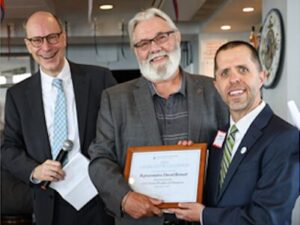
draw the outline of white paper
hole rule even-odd
[[[61,181],[57,182],[51,182],[50,187],[54,189],[68,202],[77,210],[79,210],[87,203],[98,194],[96,189],[91,181],[89,176],[88,171],[89,160],[79,152],[74,155],[64,167],[65,175],[65,179]]]
[[[171,150],[173,151],[141,152],[135,152],[132,157],[129,179],[129,183],[133,190],[140,193],[163,200],[165,202],[193,202],[197,201],[197,193],[199,170],[199,164],[201,160],[201,155],[200,150],[187,150],[181,151]]]
[[[296,127],[300,130],[300,113],[294,101],[292,100],[288,102],[288,106],[290,113],[292,117],[292,119]]]

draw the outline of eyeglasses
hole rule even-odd
[[[62,31],[61,31],[57,33],[52,33],[46,36],[39,36],[30,38],[26,38],[26,40],[30,41],[30,42],[33,46],[39,48],[37,47],[41,47],[44,42],[44,40],[45,38],[48,43],[49,44],[54,45],[52,44],[57,44],[59,42],[59,38],[62,33]]]
[[[161,32],[157,34],[154,38],[150,39],[146,39],[142,40],[137,43],[133,45],[134,47],[144,51],[149,50],[150,47],[152,42],[155,42],[156,45],[161,45],[165,43],[169,40],[169,35],[175,33],[175,31],[173,30],[171,31],[165,32]]]

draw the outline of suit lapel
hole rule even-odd
[[[219,197],[220,199],[222,195],[226,189],[239,166],[243,160],[247,155],[251,149],[251,148],[256,141],[262,134],[262,133],[259,129],[255,128],[252,128],[248,130],[238,148],[231,162],[229,167],[223,184],[221,189],[220,190]],[[219,164],[220,166],[221,162],[221,160]]]
[[[86,125],[87,112],[88,104],[88,95],[89,91],[90,81],[83,71],[76,65],[75,65],[70,62],[69,61],[70,66],[71,74],[73,85],[75,98],[77,115],[78,121],[78,127],[79,131],[80,143],[81,149],[83,145],[85,127]]]
[[[46,123],[43,102],[42,96],[41,79],[39,71],[37,73],[33,75],[31,81],[28,85],[28,87],[26,91],[26,99],[27,103],[29,106],[30,114],[32,122],[32,128],[36,131],[34,132],[40,134],[39,138],[39,142],[42,143],[46,143],[41,146],[42,154],[44,154],[44,158],[52,158],[51,154],[51,150],[49,138]]]
[[[263,134],[261,130],[267,125],[273,113],[269,106],[267,104],[266,107],[263,109],[250,126],[240,144],[229,167],[222,187],[219,193],[218,199],[220,200],[226,189],[235,173],[238,169],[239,166],[243,160],[249,153],[251,151],[256,150],[251,148],[256,142],[261,135]]]
[[[200,133],[201,123],[202,119],[199,113],[201,110],[202,103],[204,102],[203,97],[203,89],[201,88],[201,84],[198,83],[198,80],[192,80],[190,76],[191,75],[183,74],[186,78],[187,85],[186,86],[187,93],[188,111],[188,135],[189,139],[195,141],[199,139]]]
[[[137,88],[133,91],[135,100],[137,107],[138,112],[139,112],[142,124],[146,133],[149,138],[151,138],[151,142],[155,144],[162,145],[162,141],[157,121],[153,102],[148,85],[147,81],[143,78],[139,78],[137,85]]]

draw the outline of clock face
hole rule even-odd
[[[259,46],[259,54],[262,65],[264,70],[267,71],[267,79],[264,85],[264,87],[268,88],[274,86],[275,78],[278,78],[280,72],[279,68],[283,59],[282,60],[283,48],[283,26],[281,17],[279,11],[273,8],[267,15],[264,22],[261,34],[261,38]]]

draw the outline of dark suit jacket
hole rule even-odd
[[[135,220],[126,215],[122,218],[120,208],[121,200],[128,191],[131,190],[127,183],[123,177],[123,172],[127,149],[130,146],[162,145],[162,140],[156,118],[155,110],[149,88],[148,82],[143,78],[138,79],[124,83],[108,89],[103,92],[101,107],[98,119],[97,129],[96,142],[91,145],[89,151],[92,161],[90,165],[90,176],[111,213],[116,216],[116,224],[126,224],[130,225],[139,224],[162,224],[162,218],[154,217]],[[183,73],[186,78],[186,86],[188,102],[188,132],[189,138],[195,142],[210,142],[216,130],[228,121],[228,113],[227,109],[220,98],[213,85],[211,78]]]
[[[230,166],[221,190],[219,190],[219,179],[220,165],[223,153],[222,149],[210,148],[207,176],[206,191],[204,195],[206,198],[206,207],[203,212],[203,225],[215,225],[219,224],[226,225],[290,225],[291,214],[299,189],[299,131],[275,115],[273,113],[268,104],[252,123],[241,142]],[[248,150],[243,154],[241,148],[245,148]]]
[[[1,181],[1,215],[31,215],[33,211],[31,194],[31,190],[29,186],[13,176],[10,172],[2,168],[2,165],[1,167],[1,177],[0,175]]]
[[[29,178],[34,168],[46,160],[52,158],[49,139],[45,120],[42,96],[41,81],[40,73],[39,72],[28,79],[15,85],[7,91],[5,111],[5,117],[4,140],[1,152],[3,165],[13,174],[25,182],[30,183]],[[77,113],[81,149],[83,154],[87,156],[87,148],[95,136],[96,123],[100,102],[102,90],[116,83],[108,69],[92,66],[82,65],[70,63],[71,75],[73,83]],[[54,203],[54,191],[50,188],[46,191],[41,189],[38,185],[33,185],[34,210],[38,224],[48,225],[52,224]]]

